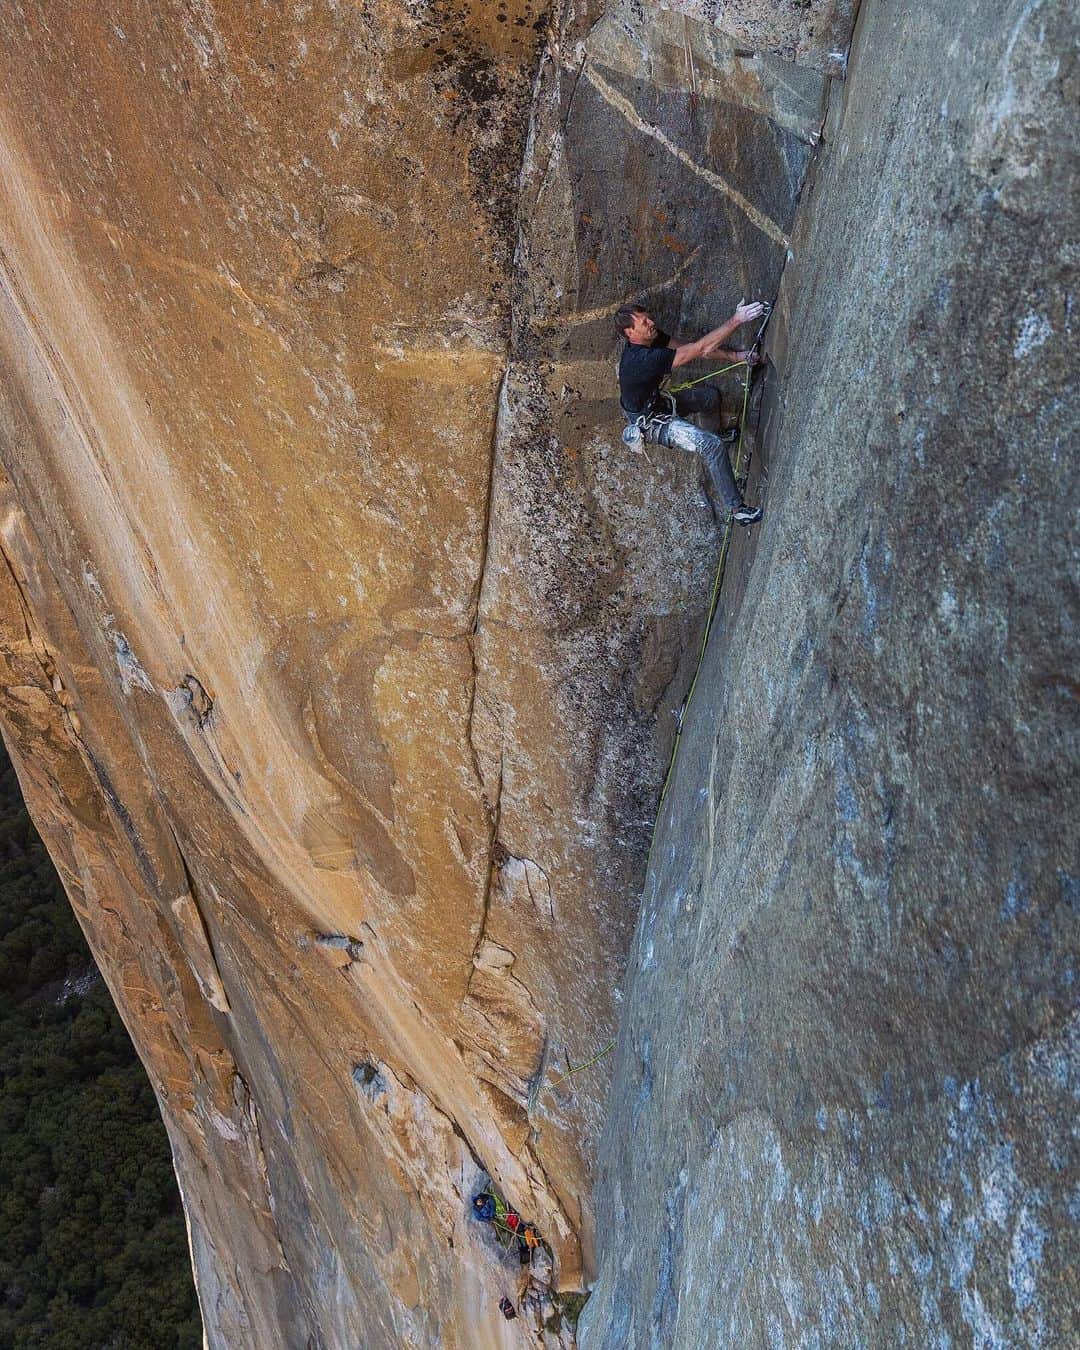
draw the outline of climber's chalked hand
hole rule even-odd
[[[761,302],[746,302],[740,301],[733,316],[741,325],[760,317],[765,311],[765,305]]]

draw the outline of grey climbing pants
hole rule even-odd
[[[712,483],[730,511],[734,511],[743,505],[743,499],[735,480],[725,443],[714,433],[698,427],[685,418],[694,414],[720,414],[720,393],[714,387],[703,385],[674,395],[676,414],[668,419],[652,418],[645,421],[642,428],[646,441],[698,454],[704,459]]]

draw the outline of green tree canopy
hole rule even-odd
[[[0,1350],[199,1350],[202,1338],[182,1214],[166,1134],[152,1089],[90,954],[50,860],[25,810],[14,773],[0,746]]]

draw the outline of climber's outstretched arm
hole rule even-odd
[[[758,364],[760,357],[757,351],[753,349],[735,349],[721,346],[709,350],[704,354],[710,359],[715,359],[730,364],[745,362],[752,366]]]
[[[676,368],[706,356],[711,355],[723,347],[734,332],[744,324],[758,317],[764,312],[765,306],[760,302],[753,302],[748,304],[740,303],[732,317],[719,327],[693,342],[681,343],[673,339],[667,344],[676,350],[672,368]]]

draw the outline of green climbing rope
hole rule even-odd
[[[713,583],[704,632],[692,680],[683,704],[669,763],[660,794],[646,865],[646,875],[650,866],[659,816],[672,779],[683,730],[702,667],[717,608],[734,526],[733,520],[729,517],[725,530]],[[742,471],[743,451],[750,386],[753,367],[746,361],[733,364],[746,366],[743,382],[743,397],[739,423],[739,433],[734,474],[737,481]],[[764,323],[755,342],[755,349],[764,327]],[[712,375],[724,373],[716,370]]]
[[[690,380],[676,385],[669,386],[668,392],[673,394],[684,391],[706,381],[734,370],[739,366],[746,365],[746,361],[738,361]]]
[[[579,1065],[571,1067],[561,1076],[548,1084],[548,1088],[555,1088],[574,1075],[595,1064],[607,1055],[616,1044],[616,1039],[612,1038],[601,1050],[590,1059]]]

